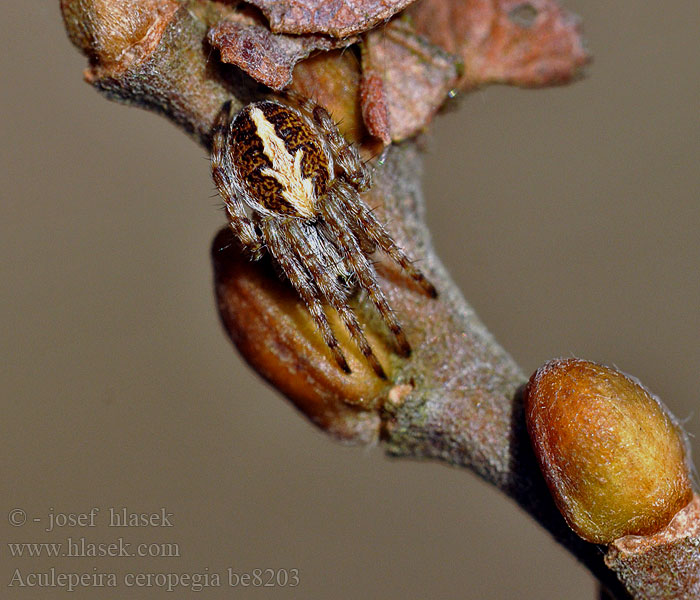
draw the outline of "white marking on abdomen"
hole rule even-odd
[[[256,131],[262,142],[265,155],[272,161],[272,168],[266,168],[261,171],[263,175],[272,177],[278,181],[282,187],[282,195],[299,214],[310,219],[314,216],[315,197],[312,179],[303,178],[301,167],[303,152],[300,147],[293,157],[288,150],[285,141],[278,136],[272,123],[268,121],[263,112],[257,107],[253,107],[250,112],[251,117],[256,126]]]

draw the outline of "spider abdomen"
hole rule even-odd
[[[269,100],[249,104],[237,114],[230,126],[229,147],[233,164],[238,172],[238,180],[247,202],[253,209],[268,213],[311,219],[316,215],[318,201],[325,194],[332,177],[332,159],[317,140],[318,136],[303,116],[289,107]]]

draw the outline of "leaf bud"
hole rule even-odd
[[[61,0],[61,10],[68,35],[74,45],[91,58],[92,62],[104,68],[117,69],[136,61],[140,57],[149,53],[156,45],[165,26],[179,6],[175,0],[124,0],[117,2],[110,0]]]
[[[269,261],[263,260],[252,262],[242,251],[230,230],[226,228],[216,236],[212,249],[215,277],[215,287],[220,317],[231,339],[246,361],[259,373],[284,394],[317,426],[340,440],[356,443],[371,443],[378,438],[381,426],[380,412],[392,385],[379,378],[360,352],[335,314],[329,311],[328,317],[352,373],[342,371],[317,329],[311,316],[296,292],[276,275]],[[374,333],[370,327],[365,327],[365,333],[378,359],[387,369],[387,375],[391,377],[391,348],[383,337]]]
[[[545,479],[557,505],[570,527],[581,537],[591,542],[605,544],[625,535],[648,535],[663,529],[692,498],[687,440],[680,426],[664,405],[637,380],[615,369],[580,359],[557,359],[546,363],[532,375],[525,393],[525,407],[527,426],[533,447]]]

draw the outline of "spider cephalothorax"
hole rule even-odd
[[[230,103],[224,104],[214,127],[212,145],[212,164],[213,178],[224,201],[233,232],[255,260],[266,248],[304,301],[326,343],[342,369],[349,372],[346,360],[324,312],[324,302],[335,309],[365,357],[380,377],[385,377],[384,372],[347,300],[357,285],[365,290],[395,338],[400,355],[409,355],[410,347],[402,328],[379,285],[373,265],[368,257],[378,248],[388,254],[432,297],[436,296],[435,288],[409,260],[359,195],[371,186],[371,175],[355,148],[345,140],[327,111],[309,99],[291,105],[273,99],[251,103],[232,116]]]

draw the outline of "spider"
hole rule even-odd
[[[253,260],[258,260],[266,249],[302,299],[340,368],[349,373],[350,369],[325,313],[324,304],[329,304],[338,314],[365,358],[379,377],[387,378],[348,302],[349,297],[358,286],[364,289],[393,335],[400,355],[409,356],[411,348],[401,326],[379,285],[374,267],[369,258],[378,247],[395,261],[431,297],[437,297],[436,289],[412,263],[359,195],[371,187],[371,174],[355,147],[345,140],[328,112],[314,101],[288,96],[290,103],[271,99],[253,102],[233,115],[231,102],[224,103],[212,131],[212,176],[225,205],[232,230]]]

